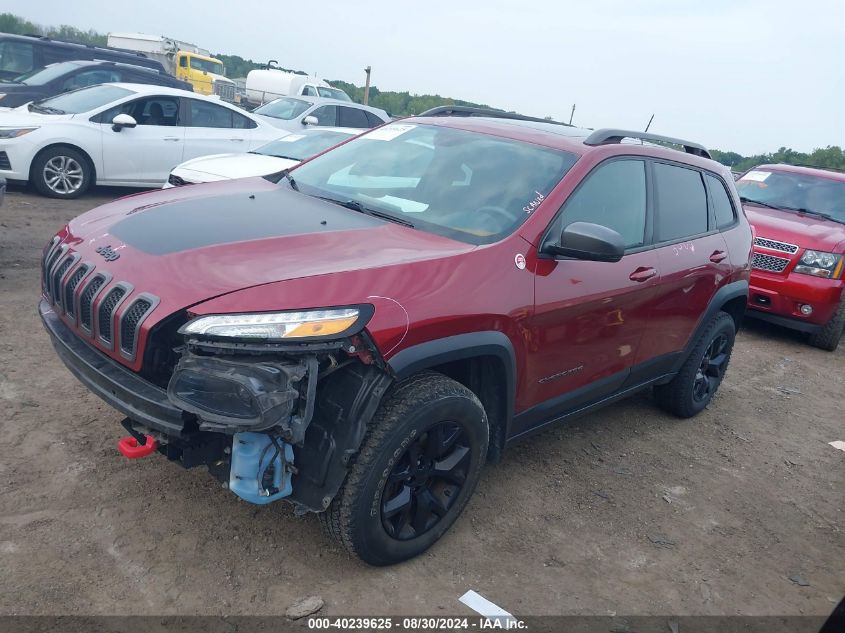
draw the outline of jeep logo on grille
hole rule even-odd
[[[116,260],[120,257],[119,253],[112,249],[110,245],[105,245],[95,249],[97,253],[101,255],[105,260],[110,262]]]

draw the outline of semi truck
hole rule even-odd
[[[137,33],[110,33],[107,40],[108,46],[140,52],[153,59],[159,60],[169,73],[191,84],[197,93],[208,95],[213,94],[228,102],[235,102],[235,83],[226,77],[223,63],[212,56],[209,51],[190,43],[167,37]]]
[[[350,97],[342,90],[333,87],[323,80],[315,77],[268,67],[264,69],[256,69],[249,72],[246,79],[246,101],[249,106],[256,107],[285,96],[316,96],[351,101]]]

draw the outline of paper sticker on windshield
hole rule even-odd
[[[290,134],[281,138],[277,139],[278,142],[291,142],[299,140],[306,137],[305,135],[299,134]]]
[[[383,140],[390,141],[410,130],[416,127],[416,125],[406,124],[389,124],[373,131],[365,135],[365,138],[369,140]]]
[[[746,181],[763,182],[771,175],[771,172],[757,171],[750,171],[741,178],[742,181]]]

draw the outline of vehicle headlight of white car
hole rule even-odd
[[[38,129],[38,127],[0,127],[0,139],[8,139],[17,138]]]
[[[362,311],[357,308],[332,309],[291,312],[228,314],[201,316],[190,321],[180,328],[179,332],[184,335],[206,337],[216,337],[278,341],[282,340],[319,338],[350,333],[356,325],[361,326]]]

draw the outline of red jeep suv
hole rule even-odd
[[[619,130],[588,131],[514,115],[462,108],[441,108],[366,133],[277,176],[198,185],[131,196],[103,205],[71,221],[44,249],[41,316],[61,359],[86,386],[126,416],[119,450],[129,458],[158,452],[186,467],[205,465],[238,496],[256,504],[286,498],[300,512],[320,512],[326,530],[361,559],[376,565],[398,562],[424,551],[454,523],[479,480],[482,464],[519,439],[648,387],[665,409],[681,417],[694,416],[708,404],[723,378],[747,301],[751,234],[730,174],[695,143]]]
[[[845,283],[843,272],[845,256],[845,173],[808,167],[780,165],[762,165],[747,172],[736,183],[748,218],[755,230],[754,249],[749,300],[749,315],[808,333],[810,344],[831,351],[836,349],[845,328]]]

